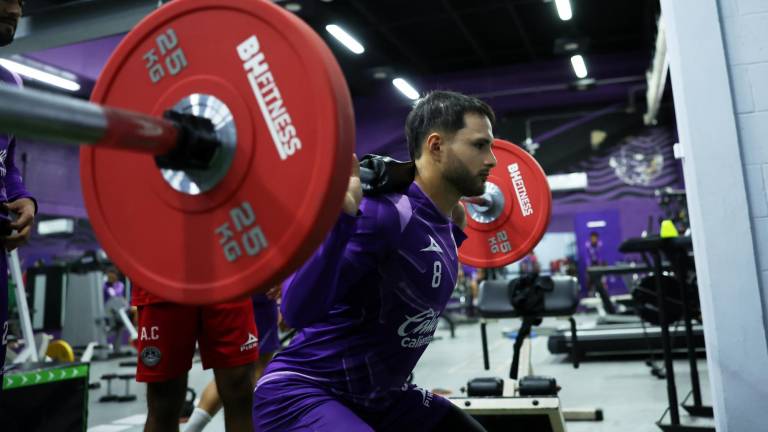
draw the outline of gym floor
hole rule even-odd
[[[567,325],[567,321],[548,319],[535,331],[539,336],[533,338],[532,360],[534,372],[538,375],[554,376],[562,388],[560,396],[563,409],[602,408],[605,419],[600,422],[567,422],[568,432],[643,432],[659,430],[654,424],[666,410],[666,381],[653,377],[643,358],[582,361],[580,369],[575,369],[565,356],[553,356],[548,351],[546,334],[553,329]],[[455,395],[461,395],[460,390],[470,377],[491,376],[503,376],[509,372],[513,341],[503,336],[503,332],[516,330],[520,324],[518,320],[499,320],[488,324],[491,371],[484,371],[479,334],[479,324],[463,324],[456,327],[455,338],[451,339],[447,327],[441,325],[436,334],[440,339],[432,343],[415,369],[415,383],[427,389],[439,388],[449,390]],[[88,432],[133,432],[142,430],[146,410],[144,385],[131,382],[131,391],[139,396],[135,403],[99,403],[98,398],[107,391],[103,387],[90,392]],[[690,390],[690,378],[687,360],[681,357],[674,364],[679,399],[683,399]],[[212,377],[212,371],[203,371],[197,360],[189,374],[189,386],[199,393]],[[95,382],[104,372],[130,372],[130,368],[120,368],[116,360],[92,364],[90,381]],[[704,403],[710,404],[706,361],[701,357],[699,364]],[[218,414],[205,430],[211,432],[224,431],[223,415]],[[681,409],[683,423],[712,425],[711,421],[689,419]],[[582,315],[577,317],[580,323],[594,322],[594,316]],[[113,392],[122,393],[124,389],[122,382],[116,382]]]

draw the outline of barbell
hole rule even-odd
[[[337,219],[348,183],[349,159],[355,144],[353,105],[343,74],[330,49],[308,25],[284,9],[262,0],[176,0],[155,10],[126,35],[109,59],[96,84],[90,102],[4,85],[0,86],[0,130],[26,138],[81,145],[80,175],[85,205],[96,236],[109,256],[136,284],[161,297],[179,303],[204,304],[221,302],[266,289],[295,271],[320,244]],[[499,267],[523,257],[542,238],[549,220],[551,196],[543,171],[533,157],[512,143],[495,139],[495,152],[500,164],[490,172],[484,195],[465,200],[469,238],[459,250],[463,262],[480,267]],[[226,31],[211,33],[210,23],[226,23]]]

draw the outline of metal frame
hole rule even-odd
[[[18,27],[14,43],[0,50],[0,55],[4,56],[47,49],[118,34],[128,32],[143,18],[158,7],[158,0],[107,0],[64,5],[54,13],[45,13],[22,18]]]
[[[550,431],[540,431],[543,432],[566,432],[565,419],[561,410],[559,398],[555,397],[512,397],[490,398],[451,398],[449,399],[453,404],[472,416],[496,415],[513,417],[517,415],[539,415],[548,417],[551,427]]]
[[[25,347],[13,360],[13,364],[23,363],[28,361],[35,362],[39,361],[39,355],[32,328],[29,310],[27,302],[26,291],[20,265],[17,248],[12,251],[7,253],[8,262],[16,293],[16,301],[21,328],[22,333],[25,343]],[[47,344],[48,340],[43,339],[43,344],[47,349]]]

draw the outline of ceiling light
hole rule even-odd
[[[570,0],[555,0],[556,9],[559,16],[561,20],[566,21],[570,20],[572,17],[572,11],[571,7]]]
[[[392,82],[395,87],[403,94],[407,97],[412,100],[416,100],[419,98],[419,94],[417,90],[412,86],[408,82],[401,78],[395,78]]]
[[[284,7],[287,10],[294,13],[301,11],[302,7],[299,3],[292,2],[290,3],[286,3]]]
[[[60,218],[58,219],[54,219],[44,220],[37,223],[38,234],[42,236],[61,234],[72,234],[74,231],[74,220],[67,218]]]
[[[391,79],[395,77],[394,69],[389,66],[377,66],[369,69],[368,71],[371,77],[377,80],[382,80],[386,79],[391,81]]]
[[[365,51],[363,46],[354,38],[343,29],[337,25],[331,24],[326,26],[326,30],[351,51],[356,54],[361,54]]]
[[[77,82],[67,79],[61,77],[21,63],[19,62],[7,59],[0,59],[0,66],[26,77],[32,79],[73,92],[78,91],[81,87]]]
[[[571,57],[571,62],[574,72],[578,78],[582,79],[587,77],[588,73],[586,65],[584,59],[581,55],[575,55]]]
[[[551,191],[556,192],[582,190],[586,190],[588,185],[588,176],[586,172],[577,172],[573,173],[548,175],[547,180]]]
[[[604,220],[593,220],[595,221],[591,221],[587,222],[587,228],[603,228],[607,226],[607,222]]]

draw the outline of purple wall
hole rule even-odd
[[[662,214],[655,200],[651,198],[624,198],[620,200],[573,204],[561,204],[554,200],[552,218],[548,232],[574,232],[574,216],[581,213],[615,209],[620,209],[620,218],[621,234],[623,238],[635,237],[640,236],[643,230],[647,229],[649,215],[654,217],[655,222]],[[658,225],[653,228],[658,232]]]
[[[124,35],[121,34],[98,39],[91,40],[76,44],[58,47],[36,52],[23,54],[34,59],[69,71],[79,76],[87,78],[91,80],[96,80],[107,60],[117,45],[122,39]]]
[[[27,187],[39,202],[39,213],[47,215],[55,215],[82,218],[86,217],[80,183],[79,162],[79,148],[71,146],[54,145],[43,143],[24,141],[19,141],[16,156],[16,162],[22,172]]]
[[[18,143],[16,162],[22,172],[27,187],[39,202],[39,219],[49,216],[61,216],[82,219],[87,218],[80,186],[79,159],[79,148],[72,146],[63,146],[24,141]],[[23,266],[29,265],[40,258],[48,262],[55,257],[73,258],[85,251],[99,247],[87,223],[81,220],[76,226],[75,234],[66,238],[46,238],[33,234],[29,244],[19,249]]]
[[[549,109],[567,109],[574,106],[608,103],[627,100],[629,88],[643,82],[642,80],[617,84],[599,86],[588,91],[574,91],[569,89],[545,90],[554,86],[570,83],[574,79],[569,61],[563,60],[526,64],[509,67],[433,76],[411,80],[412,84],[421,91],[440,89],[454,90],[479,96],[493,107],[499,118],[511,113]],[[373,153],[386,154],[402,159],[407,158],[403,129],[405,119],[412,102],[406,99],[387,81],[382,81],[370,96],[360,97],[354,99],[357,131],[357,150],[359,154]],[[597,56],[590,57],[590,77],[597,79],[637,76],[642,77],[647,66],[647,59],[636,54]]]
[[[621,180],[610,165],[610,158],[622,147],[614,147],[601,154],[591,157],[568,168],[563,172],[586,172],[588,176],[588,188],[584,191],[553,194],[553,222],[550,226],[550,231],[556,232],[573,231],[573,216],[579,213],[591,212],[616,208],[620,212],[621,234],[623,238],[638,236],[647,229],[649,214],[657,220],[662,213],[653,194],[655,189],[666,187],[683,188],[683,182],[679,161],[674,159],[672,147],[674,143],[674,136],[669,129],[661,127],[648,129],[633,139],[629,138],[623,143],[623,147],[646,148],[658,149],[663,159],[663,164],[660,168],[658,176],[646,185],[629,185]],[[658,232],[658,227],[654,221],[654,230]]]
[[[618,229],[600,234],[611,236],[602,240],[607,247],[604,252],[606,264],[612,264],[619,260],[639,260],[637,256],[623,256],[616,250],[607,250],[608,244],[616,246],[627,238],[640,236],[643,231],[648,229],[649,217],[652,218],[651,228],[654,233],[658,233],[658,220],[663,214],[654,195],[654,189],[666,187],[683,188],[683,181],[680,163],[674,159],[672,147],[676,138],[669,129],[660,127],[647,129],[636,137],[627,139],[623,143],[569,167],[563,172],[586,172],[588,177],[588,188],[584,191],[553,194],[553,205],[552,222],[549,227],[549,232],[577,232],[579,254],[578,261],[579,274],[583,292],[586,292],[584,242],[589,233],[583,220],[592,219],[589,215],[609,214],[614,213],[618,216]],[[646,185],[630,185],[621,180],[610,165],[610,158],[622,149],[631,147],[639,151],[646,150],[645,158],[659,150],[663,160],[658,176]],[[610,276],[607,281],[609,291],[613,294],[626,292],[626,288],[620,278]]]

